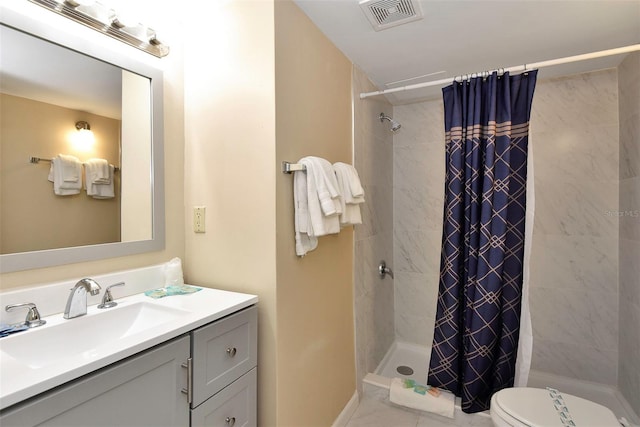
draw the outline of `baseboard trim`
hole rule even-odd
[[[352,397],[343,409],[332,425],[332,427],[345,427],[356,410],[359,404],[359,400],[357,391],[355,391]]]

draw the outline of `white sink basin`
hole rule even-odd
[[[38,327],[24,333],[18,333],[1,341],[0,348],[2,352],[34,370],[68,359],[82,358],[92,359],[103,353],[100,349],[106,349],[116,341],[135,335],[173,320],[188,313],[188,311],[142,301],[127,305],[121,305],[108,309],[95,311],[88,315]]]

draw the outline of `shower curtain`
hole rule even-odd
[[[513,385],[518,346],[522,291],[529,119],[537,70],[514,76],[493,74],[485,78],[479,77],[460,83],[456,82],[443,89],[446,141],[446,176],[444,220],[439,288],[434,336],[427,383],[449,390],[462,398],[462,410],[469,413],[488,410],[493,392]]]

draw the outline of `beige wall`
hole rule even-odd
[[[338,235],[319,238],[319,247],[302,258],[296,257],[294,245],[293,177],[279,172],[279,162],[285,160],[294,162],[304,156],[315,155],[333,162],[352,162],[351,64],[342,54],[291,1],[276,1],[275,7],[276,105],[276,161],[270,165],[276,175],[277,249],[277,366],[278,374],[277,401],[277,426],[330,426],[355,392],[353,313],[353,227],[344,228]]]
[[[152,212],[152,197],[149,197],[149,188],[152,188],[153,183],[148,169],[139,167],[139,165],[150,164],[152,153],[150,142],[152,137],[149,122],[152,113],[149,101],[152,97],[151,88],[147,79],[133,73],[122,70],[122,116],[127,118],[122,124],[122,134],[121,154],[122,170],[121,174],[126,184],[122,188],[122,218],[126,218],[121,227],[123,241],[147,240],[153,236],[153,223],[151,215],[143,215],[144,212]]]
[[[185,213],[188,219],[184,228],[186,243],[184,266],[186,281],[196,284],[259,295],[259,365],[258,372],[259,426],[275,425],[276,391],[276,230],[275,184],[276,180],[275,135],[274,6],[272,1],[229,1],[221,3],[202,0],[191,3],[190,9],[200,11],[191,16],[190,25],[184,29],[189,43],[185,48],[185,143]],[[206,206],[206,233],[197,234],[192,231],[192,206]]]
[[[114,119],[15,96],[1,94],[0,137],[0,198],[0,253],[4,254],[120,241],[120,202],[119,175],[116,175],[115,188],[116,198],[100,200],[87,196],[85,191],[69,196],[58,196],[54,194],[52,182],[47,179],[50,167],[50,162],[29,163],[28,159],[32,156],[50,159],[59,154],[73,155],[83,162],[91,158],[103,158],[115,165],[119,165],[120,121]],[[80,151],[72,144],[72,138],[77,132],[75,123],[81,120],[90,122],[96,142],[90,151]]]
[[[74,31],[98,45],[106,46],[164,70],[164,91],[165,183],[166,241],[165,250],[144,254],[19,272],[0,274],[0,289],[71,279],[165,262],[175,256],[184,257],[184,226],[183,197],[184,153],[183,104],[182,37],[179,19],[176,15],[174,5],[168,1],[137,0],[135,5],[145,11],[141,16],[162,35],[162,40],[171,46],[171,54],[163,59],[158,59],[107,37],[103,36],[92,30],[72,23],[65,18],[53,14],[34,4],[26,3],[20,7],[30,10],[29,15],[35,19],[44,14],[49,22],[54,22],[59,31]],[[13,4],[6,1],[3,6]],[[44,166],[28,165],[37,168]]]
[[[186,140],[185,213],[190,219],[193,206],[206,206],[206,234],[195,234],[187,220],[185,269],[188,282],[259,295],[259,426],[331,425],[355,390],[353,345],[352,288],[352,229],[347,229],[337,236],[320,238],[320,248],[301,260],[295,256],[293,231],[292,176],[280,173],[280,161],[294,161],[306,155],[318,155],[333,161],[351,162],[350,63],[320,33],[293,3],[286,1],[231,1],[215,6],[203,1],[198,6],[202,11],[186,32],[191,44],[185,49]]]

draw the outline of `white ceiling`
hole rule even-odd
[[[0,25],[0,92],[8,94],[116,119],[121,119],[121,101],[122,71],[117,67],[2,25]]]
[[[545,0],[503,0],[499,1],[477,0],[417,0],[424,15],[423,19],[380,31],[374,30],[356,0],[294,0],[329,39],[381,89],[449,78],[465,74],[514,66],[636,44],[640,43],[640,0]],[[539,79],[618,66],[623,57],[617,56],[540,69]],[[384,95],[395,105],[440,97],[441,87],[430,88]],[[386,84],[405,79],[412,79],[394,85]],[[411,78],[438,72],[426,78]]]

